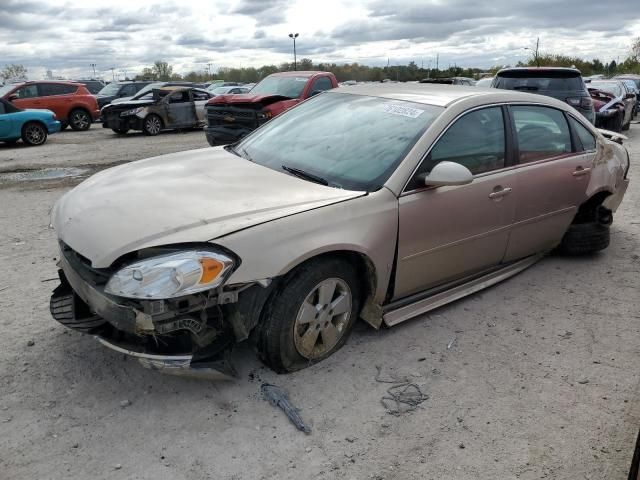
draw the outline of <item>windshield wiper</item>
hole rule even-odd
[[[294,167],[290,167],[286,165],[282,165],[282,169],[286,171],[299,178],[327,186],[329,185],[329,182],[325,179],[319,176],[310,173],[300,169]]]
[[[238,150],[234,144],[232,144],[224,147],[225,150],[229,151],[234,154],[249,161],[254,162],[254,161],[249,154],[244,148],[239,149]]]

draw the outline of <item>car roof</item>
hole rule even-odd
[[[561,72],[565,71],[566,72],[578,73],[578,74],[582,73],[577,68],[567,67],[507,67],[509,68],[504,68],[497,72],[498,75],[502,72],[511,72],[509,71],[524,72],[528,71],[537,72],[546,71]]]
[[[327,74],[331,72],[317,71],[288,71],[286,72],[277,72],[271,75],[283,76],[300,77],[310,77],[321,74]]]
[[[443,107],[447,107],[459,101],[466,99],[476,99],[478,105],[503,102],[522,102],[545,103],[564,109],[567,105],[565,103],[546,96],[510,90],[494,89],[483,89],[472,86],[465,86],[417,83],[368,83],[345,87],[341,86],[328,92],[336,92],[346,94],[354,94],[414,102]]]

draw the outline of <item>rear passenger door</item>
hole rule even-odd
[[[73,96],[78,87],[73,85],[50,83],[39,83],[38,88],[40,108],[48,109],[53,111],[59,119],[66,121],[72,108]]]
[[[581,123],[561,110],[546,106],[532,105],[513,105],[509,107],[515,139],[516,167],[519,188],[515,222],[510,238],[505,261],[513,260],[553,248],[559,243],[575,215],[579,206],[586,200],[586,192],[595,155],[595,138]],[[579,138],[578,131],[583,135],[584,141]]]
[[[195,107],[195,111],[197,118],[198,122],[204,123],[205,119],[205,106],[211,97],[207,92],[199,90],[192,90],[192,96]]]
[[[197,123],[197,119],[194,102],[192,100],[189,90],[179,90],[169,94],[165,104],[167,111],[167,117],[166,126],[170,128],[193,126]]]

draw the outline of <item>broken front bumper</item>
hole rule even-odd
[[[80,261],[63,249],[60,258],[60,284],[53,292],[50,302],[50,310],[53,317],[62,324],[77,331],[94,335],[101,344],[111,349],[138,359],[144,367],[176,375],[193,376],[218,379],[235,377],[236,373],[228,359],[231,350],[237,338],[227,329],[222,328],[210,342],[204,345],[191,344],[191,348],[162,351],[156,347],[167,342],[168,337],[157,331],[152,316],[130,305],[124,304],[105,294],[90,280],[82,277],[92,273],[88,268],[77,265]],[[188,318],[186,314],[176,314],[176,322],[182,317]]]

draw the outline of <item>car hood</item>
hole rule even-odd
[[[296,100],[286,96],[270,94],[254,94],[248,93],[246,94],[224,94],[216,96],[207,103],[210,104],[215,104],[219,103],[232,104],[237,104],[258,103],[263,102],[268,99],[270,104],[275,101]]]
[[[219,148],[208,148],[154,157],[105,170],[91,177],[63,196],[54,207],[52,214],[52,224],[61,240],[90,261],[95,268],[109,267],[112,262],[126,253],[153,246],[193,242],[205,242],[268,221],[364,195],[366,193],[337,189],[313,183],[258,165]],[[257,249],[260,242],[256,239]]]

